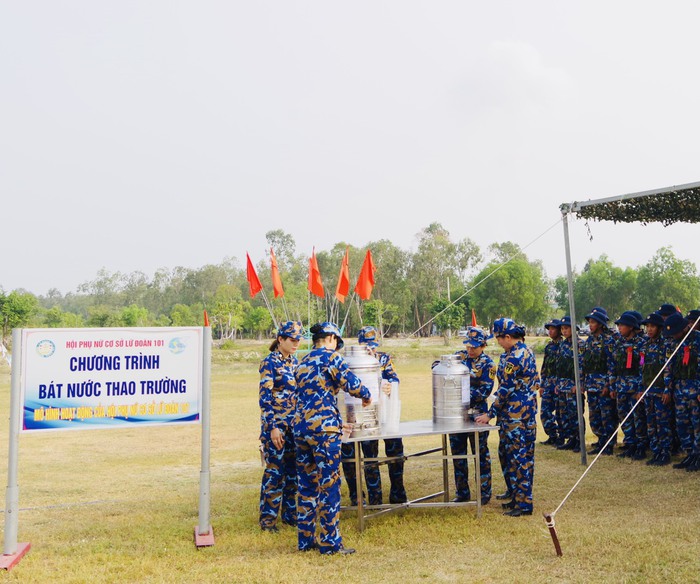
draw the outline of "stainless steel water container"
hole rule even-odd
[[[353,424],[353,430],[350,436],[354,437],[375,436],[380,434],[379,402],[381,379],[381,366],[378,360],[368,352],[363,345],[352,345],[345,348],[345,359],[349,368],[361,381],[363,385],[369,389],[372,395],[372,403],[366,407],[362,407],[362,400],[343,392],[344,396],[346,417],[344,421]]]
[[[460,427],[464,421],[465,409],[464,404],[468,403],[469,389],[469,368],[463,364],[461,359],[457,354],[441,355],[440,362],[432,369],[433,407],[433,423],[445,427]]]

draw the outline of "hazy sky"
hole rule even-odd
[[[468,236],[483,248],[508,239],[524,246],[560,220],[559,204],[699,181],[699,3],[693,2],[598,1],[323,1],[27,0],[3,3],[0,12],[0,182],[3,215],[1,287],[6,291],[21,287],[41,295],[54,286],[66,294],[101,270],[153,274],[157,268],[198,267],[235,255],[242,266],[247,249],[255,262],[266,257],[265,232],[280,228],[294,236],[299,253],[328,249],[341,240],[359,246],[385,237],[404,249],[415,249],[417,232],[437,220],[458,240]],[[606,252],[618,266],[646,264],[657,249],[670,244],[676,255],[700,265],[699,226],[651,227],[590,223],[593,241],[589,241],[583,221],[571,223],[573,261],[580,269],[587,259]],[[558,225],[525,251],[543,261],[550,277],[565,273],[562,228]]]

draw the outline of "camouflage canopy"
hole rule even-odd
[[[560,205],[562,214],[573,213],[579,218],[601,221],[608,221],[630,223],[638,222],[644,224],[659,222],[666,226],[679,222],[694,223],[700,223],[700,182],[682,185],[602,199]]]

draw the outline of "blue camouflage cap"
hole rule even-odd
[[[571,328],[572,328],[572,324],[571,317],[569,315],[563,316],[560,321],[560,326],[567,326]],[[580,326],[576,325],[576,331],[580,331]]]
[[[664,320],[662,316],[657,312],[652,312],[654,313],[649,314],[646,319],[642,320],[641,324],[647,325],[649,324],[654,325],[660,327],[664,327]]]
[[[544,325],[545,330],[546,329],[553,328],[559,328],[562,324],[560,320],[558,319],[552,319],[552,320]]]
[[[323,322],[319,324],[321,331],[325,335],[334,335],[338,338],[337,349],[339,350],[344,346],[344,342],[341,336],[341,332],[336,324],[331,322]]]
[[[668,317],[665,321],[663,331],[663,335],[666,337],[671,337],[684,331],[689,323],[679,312],[675,312]]]
[[[700,317],[700,309],[693,309],[688,312],[688,313],[685,318],[690,322],[693,323]]]
[[[635,310],[630,310],[632,311],[625,311],[628,312],[635,317],[640,324],[644,317],[640,312]]]
[[[493,333],[496,337],[504,335],[524,335],[525,331],[524,327],[517,325],[511,318],[499,318],[494,321],[493,326]]]
[[[679,311],[674,304],[666,303],[661,305],[657,312],[664,317],[668,317]]]
[[[293,340],[299,340],[303,337],[302,330],[302,323],[298,321],[288,321],[280,324],[279,328],[277,332],[276,336],[280,336],[289,338]]]
[[[379,347],[378,336],[378,331],[374,327],[370,326],[366,326],[361,329],[358,334],[358,343],[367,345],[373,348]]]
[[[629,326],[636,329],[639,328],[640,323],[636,316],[630,311],[626,311],[621,314],[620,318],[615,321],[614,320],[615,324],[620,325],[620,324],[624,325]]]
[[[463,343],[470,347],[479,347],[487,345],[487,341],[491,336],[487,336],[485,332],[477,327],[470,327],[468,330],[467,335]]]
[[[592,319],[598,322],[603,325],[607,326],[607,322],[610,320],[605,309],[601,307],[594,307],[590,314],[586,315],[585,318],[588,321]]]

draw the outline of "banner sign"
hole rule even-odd
[[[115,428],[127,426],[199,422],[202,381],[203,329],[199,327],[150,328],[23,329],[22,334],[22,361],[21,402],[23,406],[23,430]]]

